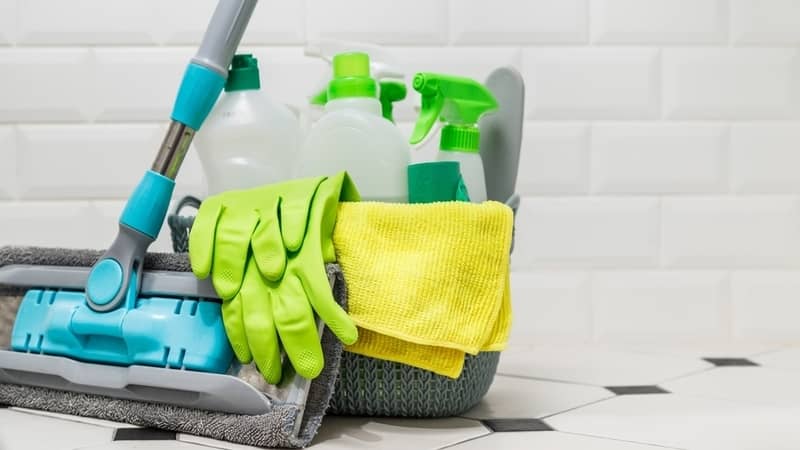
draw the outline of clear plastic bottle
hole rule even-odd
[[[233,189],[243,189],[290,179],[292,166],[300,145],[300,128],[297,118],[288,107],[271,99],[260,87],[259,73],[256,59],[250,55],[235,55],[223,94],[194,140],[206,176],[209,195]]]
[[[298,160],[295,172],[298,177],[328,175],[344,170],[350,174],[364,200],[392,202],[407,202],[407,166],[410,161],[409,147],[400,130],[382,115],[382,108],[377,96],[376,81],[370,77],[368,56],[363,53],[343,53],[335,56],[333,60],[334,77],[328,88],[328,99],[322,116],[312,127],[306,138]]]

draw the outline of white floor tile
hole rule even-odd
[[[469,441],[449,448],[457,450],[480,450],[491,449],[514,450],[546,449],[561,450],[654,450],[659,448],[663,449],[666,447],[656,447],[649,445],[626,442],[615,440],[557,432],[519,432],[515,433],[495,433],[488,436]]]
[[[322,426],[311,448],[323,450],[336,449],[371,449],[375,448],[404,450],[409,449],[435,449],[489,434],[488,430],[479,422],[465,419],[393,419],[371,418],[326,417]]]
[[[800,430],[797,425],[800,414],[800,406],[792,408],[766,407],[745,403],[672,394],[673,395],[625,395],[546,419],[549,425],[560,431],[680,448],[704,450],[795,450],[800,447]]]
[[[477,419],[498,418],[539,418],[565,411],[603,399],[613,397],[612,393],[605,389],[597,387],[537,380],[522,379],[497,375],[488,393],[480,403],[463,416]]]
[[[113,429],[98,426],[67,421],[5,409],[0,409],[0,450],[52,450],[71,449],[85,446],[100,445],[111,442],[114,433]]]
[[[599,386],[642,385],[657,384],[664,381],[704,370],[713,366],[697,358],[644,354],[637,352],[623,351],[601,346],[588,347],[582,346],[515,346],[503,353],[498,370],[499,374],[577,383]]]
[[[783,406],[787,407],[800,406],[800,385],[797,372],[759,367],[721,367],[713,370],[664,383],[660,386],[670,391],[679,394],[756,403],[766,405]]]
[[[12,410],[26,413],[48,417],[65,421],[82,423],[115,429],[124,428],[138,428],[138,426],[124,423],[116,422],[94,418],[70,415],[45,411],[13,407]]]
[[[186,434],[179,434],[178,439],[179,441],[201,445],[201,446],[221,449],[230,450],[257,450],[259,447],[255,447],[232,443],[209,438]]]
[[[800,347],[792,347],[777,351],[766,353],[753,358],[752,360],[766,367],[791,370],[800,370]]]
[[[701,358],[748,358],[781,348],[781,344],[765,342],[755,342],[745,341],[739,342],[720,341],[714,342],[679,343],[666,342],[637,344],[620,344],[618,348],[639,353],[659,355],[668,355],[684,357]]]
[[[204,450],[208,450],[208,447],[187,443],[175,441],[151,441],[125,441],[111,442],[103,445],[79,447],[73,450]]]

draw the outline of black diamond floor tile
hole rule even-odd
[[[539,419],[529,418],[514,418],[510,419],[486,419],[481,422],[494,432],[517,432],[540,431],[553,431],[553,428],[543,421]]]
[[[706,361],[718,367],[749,367],[758,366],[758,364],[748,359],[744,358],[702,358]]]
[[[670,392],[656,385],[639,385],[635,386],[612,386],[606,387],[606,389],[617,395],[638,395],[661,394],[666,394]]]
[[[120,428],[122,429],[117,429],[114,437],[114,441],[144,441],[167,440],[176,440],[178,435],[174,432],[149,428]]]

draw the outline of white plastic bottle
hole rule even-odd
[[[209,196],[228,190],[248,188],[278,182],[291,178],[292,165],[300,146],[300,127],[297,119],[288,107],[271,99],[261,90],[257,60],[249,54],[234,56],[224,93],[218,101],[201,130],[197,134],[194,141],[207,179]]]
[[[306,138],[298,160],[295,173],[299,177],[329,175],[345,170],[350,174],[364,200],[392,202],[407,202],[407,166],[410,160],[409,147],[401,132],[394,124],[382,117],[381,105],[378,100],[376,82],[369,75],[369,57],[364,53],[343,53],[335,56],[333,60],[334,77],[328,88],[328,99],[322,116],[312,127]]]
[[[484,171],[482,160],[480,154],[476,152],[450,151],[440,149],[437,153],[436,161],[456,161],[460,163],[460,171],[468,192],[471,202],[480,203],[487,200],[487,196]]]

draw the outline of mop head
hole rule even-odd
[[[251,446],[297,448],[308,446],[317,432],[330,401],[341,363],[342,345],[326,327],[321,340],[326,365],[320,376],[311,382],[299,434],[292,434],[298,416],[302,411],[295,405],[277,404],[270,413],[261,415],[242,415],[191,409],[169,405],[116,399],[104,396],[74,393],[43,388],[0,383],[0,404],[96,418],[208,437]],[[25,247],[1,247],[0,252],[0,267],[12,264],[21,264],[90,267],[102,255],[100,251]],[[10,335],[16,311],[24,291],[16,287],[0,286],[0,349],[7,349],[10,344]],[[153,254],[146,255],[144,270],[163,270],[187,272],[191,270],[187,256],[183,254]],[[341,271],[336,265],[328,265],[328,273],[334,277],[334,299],[346,308],[346,290]],[[267,394],[270,388],[253,367],[245,367],[238,376]]]

